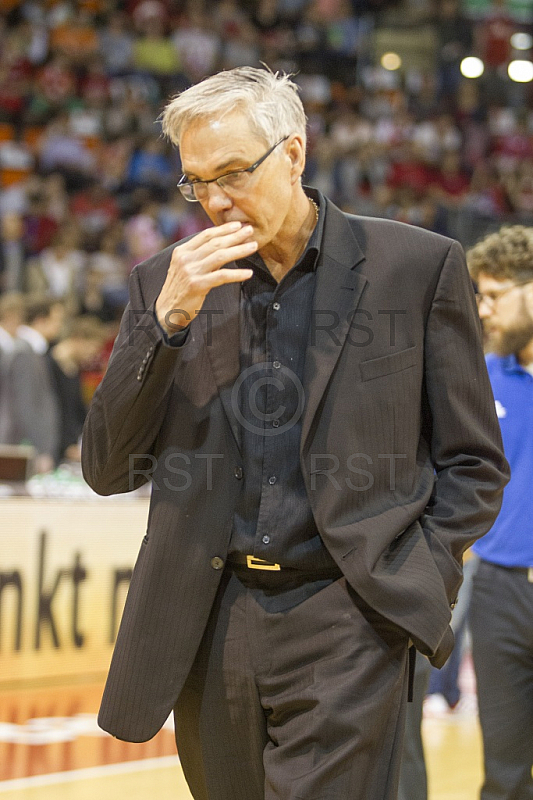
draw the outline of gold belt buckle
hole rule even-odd
[[[254,569],[272,571],[280,571],[281,567],[279,564],[270,562],[259,558],[257,558],[251,555],[246,555],[247,567],[250,569]]]
[[[533,583],[533,567],[529,567],[528,570],[528,575],[527,575],[529,583]]]

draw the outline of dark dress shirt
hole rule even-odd
[[[299,456],[304,398],[302,385],[318,257],[322,239],[325,211],[322,203],[317,223],[304,252],[294,267],[277,283],[258,254],[239,262],[239,266],[252,267],[254,275],[242,284],[240,312],[240,374],[235,410],[239,418],[243,461],[242,489],[236,509],[228,556],[230,561],[247,554],[300,571],[312,578],[336,572],[336,565],[323,543],[314,521],[301,470]]]

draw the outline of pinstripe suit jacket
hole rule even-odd
[[[313,514],[323,541],[351,585],[373,607],[407,631],[419,649],[441,666],[453,646],[449,613],[462,579],[462,551],[492,526],[508,475],[483,354],[473,292],[460,246],[451,240],[401,223],[346,215],[327,200],[323,245],[319,259],[306,359],[300,462]],[[133,270],[128,305],[105,378],[96,393],[85,425],[82,462],[86,479],[99,494],[123,493],[152,477],[153,485],[148,528],[136,563],[101,708],[100,725],[120,738],[142,742],[155,734],[172,710],[192,663],[215,596],[229,542],[242,465],[233,389],[239,373],[239,285],[212,289],[182,348],[166,346],[154,321],[153,308],[168,269],[172,247]]]

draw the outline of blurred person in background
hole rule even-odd
[[[24,279],[26,255],[26,250],[24,240],[24,224],[22,215],[11,212],[0,217],[0,288],[9,291],[21,291],[24,286]]]
[[[155,191],[159,189],[168,189],[171,183],[172,165],[167,153],[167,144],[162,140],[151,136],[139,142],[132,154],[127,167],[126,178],[128,184],[132,189],[138,186],[147,187]]]
[[[102,322],[109,323],[114,320],[119,319],[127,301],[123,292],[122,297],[124,302],[120,303],[118,295],[110,295],[106,290],[106,283],[107,277],[105,271],[95,265],[89,265],[85,272],[78,297],[78,311],[80,315],[88,315],[96,317]]]
[[[461,683],[461,669],[464,656],[470,649],[468,633],[469,612],[472,590],[473,575],[477,565],[477,560],[469,549],[465,554],[463,570],[464,580],[459,592],[457,603],[452,615],[451,627],[454,632],[455,642],[454,650],[446,664],[441,670],[432,670],[426,698],[424,704],[424,717],[435,718],[446,717],[451,714],[477,711],[475,692],[464,692]]]
[[[112,76],[127,72],[132,65],[134,38],[128,24],[128,17],[123,11],[113,10],[110,15],[106,26],[102,26],[99,30],[100,50],[100,55],[106,68],[106,73]]]
[[[91,252],[96,250],[100,239],[111,226],[120,219],[120,208],[113,194],[97,180],[93,180],[87,187],[74,194],[71,200],[70,209],[75,225],[79,232],[79,245],[81,249]],[[73,226],[71,220],[68,226]]]
[[[100,44],[97,33],[94,28],[94,21],[91,14],[78,3],[75,11],[71,5],[71,12],[62,22],[51,29],[50,36],[50,48],[52,52],[64,55],[73,66],[79,69],[89,63],[92,57],[98,53]]]
[[[474,577],[470,610],[470,622],[480,721],[483,739],[485,777],[480,796],[481,800],[531,800],[533,796],[532,762],[533,758],[533,536],[531,531],[533,466],[533,228],[509,226],[489,235],[471,249],[467,255],[470,272],[477,285],[479,314],[485,330],[488,354],[487,364],[503,438],[504,449],[511,468],[511,480],[505,489],[501,511],[491,530],[472,547],[479,561]]]
[[[74,318],[68,322],[65,336],[50,349],[50,359],[52,382],[59,411],[59,432],[56,463],[66,459],[80,462],[81,449],[80,444],[81,434],[87,411],[83,396],[81,378],[82,370],[93,366],[107,338],[107,328],[97,317],[83,316]]]
[[[172,40],[179,55],[184,73],[191,82],[195,82],[212,73],[215,69],[222,45],[220,34],[216,29],[211,16],[201,4],[193,0],[187,3],[186,12],[182,16],[181,23],[172,34]]]
[[[66,221],[69,215],[70,199],[66,189],[64,176],[59,172],[53,172],[43,178],[40,189],[44,200],[46,211],[49,217],[55,221],[58,225]]]
[[[24,297],[21,293],[13,292],[8,292],[0,295],[0,444],[12,443],[13,430],[12,407],[9,390],[9,379],[11,362],[18,349],[27,346],[19,337],[17,332],[24,319],[24,312],[25,306]]]
[[[80,232],[74,219],[70,219],[61,225],[53,237],[51,246],[45,249],[27,262],[25,287],[29,294],[36,295],[48,295],[65,301],[70,312],[74,313],[78,305],[78,295],[83,279],[83,273],[87,260],[87,254],[79,247],[80,241]]]
[[[463,16],[461,0],[440,0],[434,4],[435,22],[435,28],[437,36],[437,88],[439,100],[446,108],[453,107],[456,94],[462,78],[460,68],[460,64],[463,58],[470,53],[472,45],[472,23]]]
[[[139,207],[128,220],[124,227],[124,239],[127,249],[127,254],[130,270],[136,265],[157,252],[168,243],[162,233],[158,218],[160,205],[147,190],[142,189],[139,193]]]
[[[26,347],[18,349],[11,360],[8,377],[8,387],[13,427],[10,437],[12,444],[31,444],[37,453],[34,465],[35,472],[42,473],[51,471],[55,466],[59,443],[59,410],[52,381],[48,352],[51,343],[58,339],[63,323],[65,311],[63,303],[55,298],[40,298],[28,301],[25,315],[26,323],[18,328],[17,335],[26,342]]]
[[[84,277],[82,291],[85,299],[81,303],[86,309],[88,313],[91,305],[88,276],[94,269],[101,275],[101,292],[104,300],[112,307],[124,308],[128,300],[128,291],[127,286],[129,274],[127,261],[123,227],[122,223],[118,222],[107,230],[101,238],[98,247],[95,252],[90,255]],[[97,308],[101,307],[102,303],[97,303]]]
[[[162,79],[179,73],[181,65],[179,55],[167,31],[167,27],[164,20],[159,15],[151,15],[145,19],[140,36],[136,38],[133,47],[133,65],[137,71],[152,73]]]
[[[96,156],[90,148],[86,139],[73,132],[70,122],[70,115],[62,110],[53,117],[44,130],[39,143],[39,170],[45,174],[56,172],[61,172],[65,178],[67,191],[74,191],[81,188],[91,181],[97,165]]]
[[[59,229],[59,219],[51,212],[42,181],[40,180],[32,182],[25,192],[26,205],[24,211],[24,240],[26,253],[29,259],[38,255],[45,249],[51,246],[55,235]],[[26,288],[26,269],[24,279],[24,288]]]

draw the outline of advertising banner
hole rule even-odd
[[[62,678],[77,676],[106,675],[133,567],[146,527],[148,499],[125,500],[110,498],[99,501],[8,499],[0,500],[2,526],[0,559],[0,687],[23,681]]]

